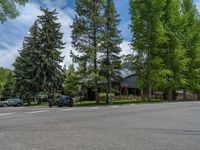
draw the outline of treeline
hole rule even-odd
[[[140,77],[139,84],[144,93],[145,97],[151,98],[152,91],[163,91],[169,100],[176,99],[176,91],[179,90],[190,91],[198,94],[200,100],[200,20],[198,10],[192,0],[152,0],[148,1],[144,0],[130,0],[131,27],[132,35],[131,46],[134,54],[130,56],[134,68]]]
[[[28,35],[25,38],[22,49],[21,49],[14,65],[15,69],[16,84],[15,84],[18,95],[26,100],[30,97],[34,97],[39,93],[47,93],[49,98],[53,98],[54,99],[56,91],[63,88],[69,95],[73,95],[79,90],[79,80],[84,81],[83,85],[94,88],[95,90],[95,99],[97,103],[99,103],[98,88],[100,81],[106,83],[107,101],[108,97],[110,76],[116,80],[120,78],[121,61],[120,54],[121,51],[120,46],[122,40],[120,36],[120,32],[117,27],[120,23],[119,16],[116,11],[113,0],[83,1],[77,0],[75,9],[76,13],[73,23],[71,26],[72,30],[72,45],[74,49],[71,53],[74,63],[78,64],[77,72],[76,73],[72,66],[68,69],[72,71],[66,73],[65,69],[61,65],[63,58],[61,55],[61,51],[64,47],[62,40],[63,33],[60,32],[61,23],[58,23],[56,10],[52,11],[45,9],[40,9],[43,11],[43,15],[39,16],[30,30]],[[68,88],[74,89],[72,91]]]
[[[0,67],[0,99],[3,99],[12,98],[10,97],[14,96],[15,89],[14,88],[15,81],[14,78],[13,71],[11,71],[11,70]]]
[[[41,9],[43,15],[39,16],[33,25],[30,29],[29,34],[25,37],[22,49],[19,50],[19,55],[14,63],[15,85],[15,94],[25,99],[36,96],[41,92],[47,94],[49,98],[55,98],[55,92],[62,88],[72,95],[79,89],[78,84],[81,82],[82,87],[89,87],[94,89],[96,102],[99,103],[99,84],[104,83],[108,101],[108,94],[111,88],[109,82],[120,82],[121,73],[120,75],[122,59],[120,55],[121,50],[120,45],[122,41],[118,27],[120,22],[119,15],[116,10],[113,0],[94,0],[88,1],[76,0],[75,15],[71,29],[72,46],[74,50],[70,51],[74,63],[78,64],[77,72],[72,65],[67,72],[61,65],[63,61],[62,52],[65,44],[62,40],[63,34],[60,30],[61,24],[58,22],[56,10]],[[142,90],[145,97],[151,98],[152,91],[162,91],[167,98],[171,100],[176,98],[176,91],[181,90],[199,93],[199,99],[200,97],[200,26],[199,14],[192,0],[153,0],[149,1],[143,0],[130,0],[131,30],[132,34],[131,47],[132,54],[127,57],[129,62],[131,62],[133,70],[139,75],[139,85]]]

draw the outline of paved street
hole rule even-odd
[[[60,108],[49,108],[45,107],[35,108],[27,108],[23,107],[19,108],[15,107],[4,108],[0,108],[0,150],[200,150],[200,102],[191,102],[189,103],[177,103],[155,104],[134,105],[99,107],[92,107],[70,108],[66,107]]]

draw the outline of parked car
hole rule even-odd
[[[23,103],[20,99],[16,98],[10,98],[12,99],[8,99],[4,101],[1,101],[0,105],[1,107],[14,106],[22,106],[23,104]]]
[[[3,104],[1,100],[0,103],[0,107],[3,107]]]
[[[71,97],[64,95],[62,95],[58,97],[54,102],[50,101],[49,102],[49,107],[56,106],[60,107],[67,106],[72,107],[73,105],[73,99]]]

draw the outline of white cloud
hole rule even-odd
[[[132,51],[130,47],[130,42],[126,41],[123,41],[120,46],[122,50],[121,55],[125,55],[133,53],[132,52]]]
[[[18,50],[21,48],[24,36],[27,34],[29,29],[32,25],[36,19],[38,15],[41,15],[40,6],[36,3],[34,3],[28,2],[25,7],[19,7],[20,13],[21,13],[19,17],[14,20],[10,20],[4,24],[0,26],[0,33],[2,36],[0,40],[0,67],[13,68],[12,65],[14,63],[15,59],[18,55]],[[70,53],[70,50],[72,50],[71,44],[71,40],[70,36],[71,34],[71,30],[69,26],[72,24],[72,17],[74,12],[71,8],[67,7],[66,7],[62,10],[60,9],[61,3],[60,4],[55,6],[55,1],[45,1],[45,7],[52,9],[52,10],[56,8],[58,13],[58,19],[62,26],[61,31],[65,33],[64,34],[63,41],[66,42],[65,48],[63,51],[63,56],[65,56],[64,63],[64,64],[69,65],[71,62],[71,58],[69,57]]]
[[[14,19],[16,20],[11,20],[4,24],[0,28],[0,34],[2,34],[2,38],[0,40],[0,66],[8,68],[12,68],[12,64],[14,63],[15,59],[18,55],[18,50],[21,48],[24,36],[27,34],[29,29],[32,25],[36,19],[38,15],[41,15],[40,7],[38,4],[29,2],[25,7],[19,7],[21,14],[18,18]],[[72,61],[70,57],[70,52],[73,48],[71,46],[71,31],[70,26],[72,23],[72,18],[74,14],[74,12],[71,8],[67,7],[61,10],[60,7],[63,4],[59,3],[55,7],[54,2],[48,4],[46,0],[45,2],[45,6],[52,10],[56,8],[58,13],[58,19],[62,26],[60,31],[64,32],[63,41],[66,42],[65,48],[62,55],[65,56],[64,63],[67,66],[72,63]],[[128,41],[123,41],[121,45],[122,51],[121,55],[123,55],[131,53],[131,52]]]
[[[199,0],[195,0],[196,2],[195,1],[197,9],[200,11],[200,1]]]
[[[0,32],[3,36],[4,34],[4,39],[0,39],[3,40],[0,44],[0,66],[8,68],[12,68],[12,64],[14,63],[15,59],[18,55],[18,51],[22,45],[23,39],[24,37],[27,33],[29,28],[33,23],[37,16],[37,15],[41,14],[40,10],[38,8],[40,7],[33,3],[29,3],[26,6],[26,7],[21,8],[23,7],[18,8],[21,10],[21,15],[17,18],[15,20],[11,20],[4,24],[0,28]]]
[[[7,68],[12,68],[12,64],[13,64],[15,59],[18,55],[18,51],[17,50],[19,47],[19,45],[15,47],[11,46],[6,47],[10,50],[8,51],[6,50],[2,51],[1,49],[0,54],[0,59],[1,57],[0,62],[0,68],[1,66]]]

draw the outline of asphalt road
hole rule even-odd
[[[0,150],[200,150],[200,102],[192,102],[188,103],[177,103],[155,104],[133,105],[108,107],[104,107],[58,108],[17,108],[13,107],[7,108],[0,108]]]

